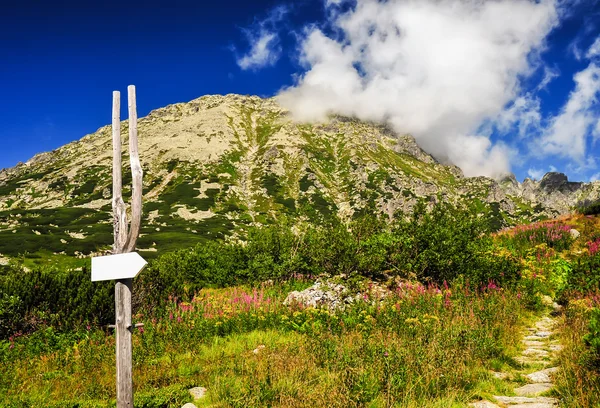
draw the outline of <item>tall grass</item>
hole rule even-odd
[[[480,290],[464,286],[444,287],[403,284],[390,289],[383,301],[367,296],[339,313],[321,309],[283,306],[282,301],[287,288],[275,287],[252,290],[243,287],[199,291],[191,302],[182,302],[173,298],[161,316],[153,319],[137,316],[146,326],[134,335],[134,374],[137,406],[176,406],[184,401],[180,390],[167,387],[201,385],[209,388],[206,404],[240,407],[278,406],[282,407],[429,406],[447,401],[466,402],[480,395],[479,382],[491,379],[486,367],[494,360],[509,360],[508,352],[517,340],[519,318],[527,313],[516,295],[491,285]],[[84,328],[82,336],[71,345],[52,352],[37,354],[31,351],[30,337],[13,339],[10,344],[4,343],[0,373],[0,406],[44,406],[50,401],[65,401],[92,406],[109,406],[114,396],[114,338],[111,333]],[[173,399],[165,401],[165,388],[173,391]]]
[[[561,342],[564,348],[559,357],[559,363],[561,370],[556,378],[557,382],[556,388],[564,406],[578,408],[600,407],[600,355],[583,340],[589,333],[589,327],[593,309],[600,307],[600,294],[594,297],[572,299],[563,317],[560,329],[561,337]]]

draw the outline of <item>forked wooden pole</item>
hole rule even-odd
[[[137,117],[135,86],[131,85],[128,88],[129,131],[129,141],[130,163],[132,174],[132,200],[131,204],[132,212],[131,229],[125,247],[125,252],[130,252],[134,250],[139,233],[141,223],[142,201],[142,183],[143,173],[139,159],[138,146]]]
[[[113,198],[112,202],[114,237],[113,254],[119,254],[123,252],[128,233],[127,228],[126,206],[122,197],[122,169],[121,144],[120,109],[120,91],[113,91],[113,98],[112,134],[113,144]]]
[[[112,125],[113,147],[113,215],[114,239],[113,254],[119,254],[134,251],[141,226],[142,197],[142,180],[143,176],[138,151],[136,101],[135,94],[135,88],[132,84],[128,88],[130,165],[132,172],[132,205],[131,227],[128,232],[126,206],[122,198],[121,149],[120,122],[120,95],[118,91],[113,92],[113,116]],[[133,327],[131,322],[132,310],[131,305],[132,279],[117,280],[115,287],[116,333],[116,368],[117,408],[133,408],[132,354],[132,333]]]

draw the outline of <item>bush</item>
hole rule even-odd
[[[476,208],[461,208],[446,204],[440,204],[427,213],[423,206],[417,206],[410,220],[402,222],[396,227],[400,236],[405,237],[402,251],[405,253],[398,257],[402,263],[396,266],[410,271],[420,280],[437,282],[450,281],[460,277],[466,279],[475,284],[486,283],[490,280],[501,282],[514,281],[518,275],[517,261],[492,255],[493,243],[488,234],[488,227],[483,217],[478,217]]]
[[[0,338],[5,338],[18,331],[24,333],[32,332],[42,327],[51,326],[61,329],[72,329],[85,324],[105,324],[112,323],[114,319],[114,294],[113,285],[109,282],[91,282],[89,271],[85,268],[80,271],[73,270],[65,271],[59,271],[53,268],[42,268],[26,272],[21,267],[10,267],[0,278],[0,292],[2,296],[0,300]]]
[[[133,301],[134,311],[150,313],[163,308],[169,296],[187,300],[201,288],[260,283],[269,280],[284,280],[298,276],[308,277],[341,275],[383,279],[398,277],[442,284],[457,279],[479,285],[492,281],[502,284],[514,283],[519,277],[519,264],[514,258],[496,255],[483,217],[478,217],[475,209],[454,207],[448,204],[440,204],[429,211],[422,205],[417,205],[411,217],[390,224],[373,216],[363,216],[347,225],[337,221],[321,226],[291,226],[285,220],[276,225],[249,230],[246,242],[214,240],[199,244],[192,248],[166,254],[153,261],[134,282]],[[27,332],[49,325],[59,330],[90,323],[105,325],[114,321],[114,291],[112,282],[91,282],[88,270],[60,272],[49,268],[25,272],[18,268],[10,268],[0,278],[0,288],[5,295],[0,300],[0,335],[5,337],[16,330]]]
[[[492,239],[486,235],[486,222],[475,215],[475,211],[442,204],[427,212],[424,205],[417,206],[410,219],[398,221],[390,225],[375,217],[362,217],[347,225],[336,222],[320,227],[306,226],[294,229],[285,223],[249,231],[247,243],[214,241],[198,245],[191,249],[176,251],[161,257],[140,277],[139,285],[147,290],[145,305],[159,300],[153,294],[169,293],[175,296],[185,296],[203,287],[217,287],[293,277],[299,275],[310,277],[322,275],[356,274],[375,279],[393,276],[410,277],[440,283],[462,277],[474,283],[486,283],[490,280],[501,282],[514,281],[518,276],[517,260],[492,255]]]
[[[579,256],[573,264],[568,286],[570,290],[571,290],[583,293],[590,292],[594,292],[600,289],[600,238],[599,240],[587,242],[587,250]]]
[[[588,200],[584,200],[579,203],[578,203],[576,207],[578,212],[584,215],[595,215],[600,214],[600,200],[594,200],[596,201]]]
[[[540,223],[517,226],[508,233],[500,236],[503,245],[513,250],[519,254],[524,255],[531,248],[541,244],[546,244],[548,248],[552,248],[559,252],[570,248],[574,240],[570,233],[572,227],[569,225],[548,222]]]

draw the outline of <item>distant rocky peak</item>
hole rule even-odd
[[[518,186],[519,184],[514,173],[509,173],[500,179],[500,183],[501,185],[505,185]]]
[[[581,187],[583,183],[579,182],[569,182],[567,177],[564,173],[556,172],[547,172],[543,177],[540,182],[540,188],[547,192],[562,191],[568,191],[572,192],[577,190]]]

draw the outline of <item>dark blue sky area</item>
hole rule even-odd
[[[174,0],[169,2],[135,1],[122,2],[112,1],[17,1],[0,9],[0,139],[3,145],[0,161],[0,169],[28,159],[36,153],[54,149],[79,138],[110,122],[112,90],[125,91],[129,83],[137,86],[139,117],[144,116],[151,110],[172,103],[191,100],[205,94],[223,94],[230,93],[272,95],[281,87],[292,82],[291,75],[296,69],[288,59],[283,59],[276,68],[244,72],[237,66],[232,46],[244,52],[248,47],[241,29],[251,25],[256,17],[263,17],[276,3],[272,1],[207,2]],[[292,17],[304,19],[323,11],[320,3],[306,4]]]

